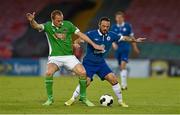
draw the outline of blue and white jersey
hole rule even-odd
[[[105,62],[104,58],[107,53],[108,53],[112,46],[113,41],[114,42],[116,42],[120,41],[120,40],[122,36],[118,35],[115,33],[110,31],[106,34],[104,35],[98,30],[91,30],[93,31],[88,31],[86,34],[93,42],[99,45],[100,45],[104,46],[105,50],[103,51],[95,50],[92,45],[88,44],[87,45],[87,49],[86,54],[83,60],[83,61],[90,62],[97,64],[100,63]]]
[[[122,23],[121,25],[117,24],[112,25],[111,27],[111,31],[112,31],[119,35],[126,36],[134,36],[134,34],[132,30],[132,28],[130,24],[126,22]],[[125,41],[120,41],[122,42],[116,42],[118,45],[118,50],[122,50],[125,49],[129,50],[131,46],[130,47],[130,43]]]

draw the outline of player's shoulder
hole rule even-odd
[[[128,22],[124,22],[124,26],[131,27],[131,24]]]
[[[118,34],[113,31],[109,31],[108,34],[114,36],[118,36]]]
[[[98,30],[90,30],[85,33],[90,34],[92,34],[93,35],[99,32],[96,31]]]
[[[113,24],[112,23],[111,28],[116,28],[117,26],[117,24]]]
[[[50,21],[48,21],[42,24],[46,25],[52,25],[52,22]]]
[[[50,21],[48,21],[42,24],[45,31],[46,31],[46,28],[51,28],[52,26],[52,22]]]

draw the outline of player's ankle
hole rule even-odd
[[[118,103],[122,103],[124,101],[122,99],[118,99]]]
[[[49,101],[53,101],[53,97],[49,97],[48,99]]]
[[[76,100],[76,98],[75,97],[71,97],[71,100]]]

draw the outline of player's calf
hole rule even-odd
[[[119,105],[123,107],[128,107],[128,105],[126,105],[123,101],[122,92],[121,91],[121,87],[119,83],[118,82],[117,77],[113,74],[115,73],[108,73],[110,74],[106,75],[105,79],[112,85],[112,88],[116,96],[117,96]]]

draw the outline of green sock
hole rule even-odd
[[[53,98],[53,77],[46,77],[45,79],[45,83],[47,95],[49,100],[52,100]]]
[[[81,79],[79,80],[80,88],[80,100],[82,100],[86,99],[86,89],[87,81],[83,79]]]

